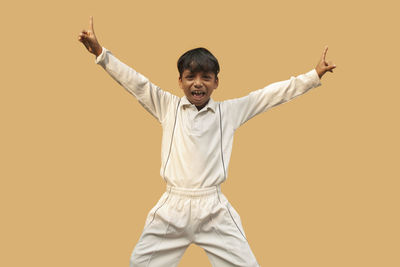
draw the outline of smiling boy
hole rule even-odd
[[[320,85],[320,78],[328,71],[332,71],[336,66],[325,61],[327,51],[326,47],[316,68],[302,75],[269,85],[240,98],[216,102],[210,97],[218,85],[219,64],[217,60],[206,48],[197,48],[186,52],[178,59],[179,85],[185,94],[181,98],[161,89],[152,83],[145,77],[120,61],[108,50],[99,44],[94,33],[92,16],[88,32],[83,29],[78,38],[96,58],[95,62],[104,68],[106,72],[130,93],[135,96],[141,105],[159,121],[163,128],[160,174],[166,183],[166,191],[148,214],[142,234],[131,255],[130,267],[149,266],[177,266],[187,247],[193,243],[203,248],[213,266],[221,267],[230,266],[255,267],[259,265],[249,245],[238,214],[221,191],[220,184],[226,180],[235,131],[248,120],[272,107],[286,102]]]
[[[217,60],[206,48],[197,48],[186,52],[178,59],[178,70],[180,74],[179,79],[179,85],[184,92],[186,97],[191,104],[195,105],[198,110],[201,110],[208,102],[213,92],[218,86],[219,81],[217,76],[219,72],[219,65]]]

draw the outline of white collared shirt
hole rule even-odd
[[[232,148],[234,132],[237,128],[256,115],[263,112],[272,107],[286,102],[304,93],[312,88],[322,85],[315,69],[296,77],[292,76],[289,80],[273,83],[264,88],[252,92],[244,97],[217,102],[211,99],[204,108],[199,111],[185,96],[181,98],[159,88],[142,75],[116,58],[110,51],[103,47],[102,53],[96,58],[95,62],[103,67],[107,73],[129,92],[136,97],[140,104],[160,122],[163,128],[160,174],[169,185],[184,188],[201,188],[219,185],[226,179]]]

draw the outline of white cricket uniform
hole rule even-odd
[[[131,260],[131,267],[148,266],[177,266],[185,250],[191,243],[195,243],[205,250],[213,266],[221,267],[228,266],[244,266],[248,267],[259,266],[246,239],[239,215],[220,191],[220,184],[226,180],[231,153],[234,133],[237,128],[256,115],[272,107],[288,101],[321,84],[315,69],[288,80],[274,83],[240,98],[217,102],[211,99],[205,107],[199,111],[184,96],[180,98],[159,88],[142,75],[119,60],[108,50],[103,47],[102,53],[94,61],[103,67],[107,73],[137,99],[141,105],[161,123],[163,131],[160,174],[167,184],[167,189],[153,209],[148,214],[143,232],[132,253]]]

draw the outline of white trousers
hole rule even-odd
[[[250,267],[259,266],[249,246],[238,214],[221,192],[219,186],[201,189],[185,189],[167,186],[167,190],[161,197],[157,204],[152,208],[147,217],[144,229],[132,253],[130,263],[130,267],[172,267],[177,266],[187,247],[193,243],[203,248],[214,267],[229,267],[233,266]]]

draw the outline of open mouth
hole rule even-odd
[[[201,97],[205,95],[205,92],[200,91],[196,90],[191,92],[192,95],[197,97]]]

